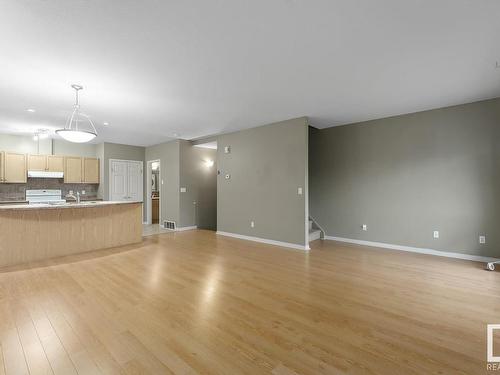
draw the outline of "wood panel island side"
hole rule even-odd
[[[69,255],[141,242],[142,238],[142,202],[113,202],[105,201],[88,203],[56,205],[6,205],[0,206],[0,267],[10,266]]]

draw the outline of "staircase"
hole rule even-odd
[[[321,231],[318,227],[317,229],[316,226],[313,221],[314,220],[309,219],[309,242],[311,242],[317,240],[321,238]]]

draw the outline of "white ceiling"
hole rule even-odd
[[[63,126],[73,102],[72,82],[86,86],[81,96],[82,109],[98,124],[99,140],[140,145],[151,145],[176,137],[189,139],[256,126],[293,117],[308,116],[313,126],[325,127],[473,101],[500,96],[500,69],[495,68],[496,61],[500,61],[500,1],[496,0],[225,0],[164,1],[160,0],[2,0],[0,4],[0,132],[21,133],[44,127],[55,129]],[[26,112],[27,107],[36,109],[35,113]],[[111,124],[107,127],[100,125],[106,121]]]

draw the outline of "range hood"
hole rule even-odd
[[[64,173],[62,172],[58,172],[38,171],[28,171],[28,177],[35,178],[55,178],[59,179],[64,177]]]

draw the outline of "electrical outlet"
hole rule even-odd
[[[303,194],[303,190],[302,187],[299,187],[298,190],[298,195],[302,195]]]
[[[362,225],[362,230],[365,231],[367,231],[367,225],[365,224]]]
[[[439,231],[433,231],[433,238],[435,239],[439,239],[440,236]]]
[[[480,244],[484,244],[486,243],[486,239],[484,235],[480,235],[479,238],[479,242]]]
[[[254,228],[255,226],[254,220],[253,222],[252,220],[250,224],[251,228]]]

